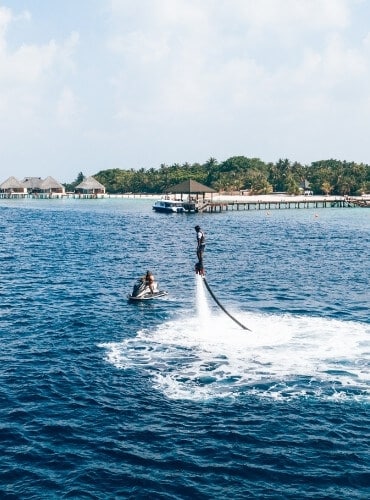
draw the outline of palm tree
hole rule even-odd
[[[329,195],[331,192],[333,188],[333,186],[331,186],[329,182],[325,181],[324,181],[321,186],[321,190],[327,195]]]

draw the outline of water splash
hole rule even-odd
[[[196,297],[196,304],[197,312],[199,323],[202,329],[208,328],[211,318],[211,313],[206,294],[206,292],[202,277],[196,273],[195,275]]]
[[[164,323],[153,331],[141,330],[134,339],[127,339],[121,342],[102,345],[107,351],[107,360],[118,368],[143,370],[152,382],[153,386],[170,398],[202,400],[217,397],[237,397],[243,394],[252,394],[264,397],[281,399],[303,397],[338,400],[353,399],[366,401],[370,400],[369,353],[369,328],[367,324],[301,316],[285,315],[238,313],[253,329],[253,333],[243,331],[222,314],[212,314],[208,306],[202,283],[197,281],[197,315],[188,314],[176,321]]]

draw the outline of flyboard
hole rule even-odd
[[[228,316],[237,324],[243,329],[245,330],[252,331],[247,327],[240,322],[226,310],[224,306],[222,305],[213,292],[205,277],[205,270],[203,266],[203,259],[199,259],[195,266],[195,273],[201,276],[206,287],[211,296],[216,303],[224,313]]]

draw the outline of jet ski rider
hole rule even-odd
[[[145,284],[149,287],[152,294],[154,294],[154,289],[155,279],[153,274],[148,270],[144,278]]]

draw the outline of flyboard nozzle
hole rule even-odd
[[[195,265],[195,273],[200,275],[203,276],[205,275],[205,271],[202,263],[201,262],[197,262]]]

